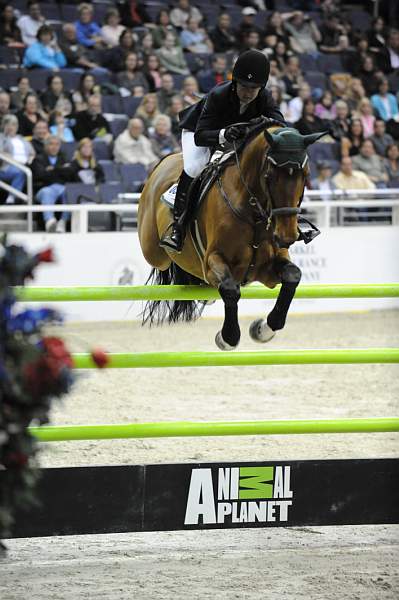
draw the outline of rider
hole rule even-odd
[[[199,102],[180,113],[180,126],[182,133],[183,170],[178,185],[174,204],[172,229],[162,239],[159,245],[177,252],[182,250],[185,234],[183,220],[189,188],[194,178],[199,175],[208,162],[213,148],[242,140],[247,132],[247,127],[237,124],[264,116],[284,124],[284,117],[273,100],[271,94],[265,87],[269,76],[270,66],[267,57],[259,50],[247,50],[239,56],[233,68],[232,81],[224,82],[217,85]]]

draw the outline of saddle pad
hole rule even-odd
[[[163,203],[167,205],[170,209],[173,209],[178,185],[178,183],[175,183],[163,193],[160,199]]]

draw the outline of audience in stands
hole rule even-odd
[[[121,35],[125,28],[121,23],[120,12],[115,8],[110,8],[105,15],[104,24],[101,28],[101,35],[104,41],[107,46],[112,47],[119,45],[119,39]]]
[[[40,108],[38,99],[35,94],[27,94],[24,99],[22,108],[16,114],[19,123],[19,127],[18,129],[20,134],[28,138],[32,136],[34,127],[37,122],[41,120],[47,120],[48,118]]]
[[[150,93],[151,92],[155,92],[161,88],[162,84],[162,80],[161,67],[159,59],[156,54],[152,53],[146,57],[143,69],[143,73],[148,83]]]
[[[172,33],[168,33],[165,38],[160,48],[156,52],[161,64],[162,68],[166,71],[177,74],[186,75],[190,73],[181,47],[177,45],[176,38]]]
[[[171,120],[169,116],[164,114],[159,114],[154,120],[154,131],[148,135],[151,142],[151,146],[154,153],[159,159],[163,158],[169,154],[180,151],[180,147],[178,142],[171,131]]]
[[[335,103],[333,101],[333,96],[330,90],[325,90],[320,99],[318,103],[316,103],[314,111],[315,116],[325,120],[332,121],[337,117],[337,111]]]
[[[202,15],[198,8],[191,6],[189,0],[178,0],[177,5],[170,13],[170,20],[173,26],[180,30],[185,28],[189,19],[190,18],[195,18],[199,23],[202,19]]]
[[[93,141],[87,137],[80,140],[76,151],[71,162],[71,168],[73,180],[79,182],[92,185],[102,183],[105,181],[105,177],[103,168],[96,159],[94,151]]]
[[[141,118],[132,118],[129,122],[126,130],[119,135],[115,141],[114,148],[114,157],[116,162],[127,164],[133,164],[138,163],[143,165],[148,169],[157,162],[157,158],[152,149],[150,140],[144,134],[144,126]]]
[[[365,97],[361,99],[358,105],[358,114],[363,127],[364,138],[367,138],[373,135],[374,131],[375,117],[373,113],[373,108],[369,99]]]
[[[55,136],[50,136],[45,140],[44,147],[44,151],[36,156],[32,164],[32,170],[34,187],[36,194],[36,199],[43,205],[51,207],[49,210],[44,212],[43,216],[46,232],[50,233],[54,232],[65,233],[66,229],[66,224],[70,216],[70,212],[63,212],[58,223],[53,208],[55,204],[66,204],[65,189],[65,183],[72,179],[70,164],[66,160],[61,150],[61,141]]]
[[[79,140],[86,138],[102,140],[109,143],[112,139],[110,132],[110,126],[108,122],[102,114],[102,106],[101,95],[97,94],[93,94],[88,99],[88,109],[81,111],[76,114],[76,122],[73,131],[76,139]]]
[[[43,109],[50,115],[54,110],[62,111],[65,116],[70,115],[74,112],[74,108],[71,93],[64,90],[64,84],[60,75],[55,74],[48,76],[47,83],[47,89],[41,94],[40,98]]]
[[[72,23],[66,23],[62,29],[62,34],[59,41],[59,46],[65,57],[67,62],[67,67],[76,68],[97,69],[101,68],[99,64],[92,60],[89,54],[89,49],[78,42],[76,32],[76,26]]]
[[[44,144],[46,140],[50,135],[49,127],[47,121],[44,120],[40,118],[34,126],[31,141],[34,150],[37,155],[44,151]]]
[[[131,93],[135,86],[142,86],[146,93],[149,91],[149,84],[147,79],[138,65],[138,58],[136,53],[131,52],[126,55],[124,66],[125,66],[124,70],[119,72],[116,76],[117,85],[125,91]]]
[[[102,36],[101,26],[93,20],[94,12],[93,5],[86,3],[81,3],[78,8],[79,19],[75,23],[77,40],[82,45],[88,48],[93,48],[100,49],[106,46],[106,44]]]
[[[35,0],[29,0],[27,4],[28,14],[20,17],[17,22],[17,25],[21,33],[23,43],[27,46],[36,43],[38,30],[45,22],[45,17],[41,13],[40,4]]]
[[[353,169],[352,158],[348,156],[341,159],[339,172],[333,177],[333,182],[337,189],[344,190],[375,189],[375,185],[367,175],[363,171]]]
[[[216,26],[214,28],[210,29],[209,36],[213,44],[215,54],[216,53],[223,53],[233,51],[237,46],[237,40],[235,31],[231,24],[231,18],[228,12],[221,12],[218,17]]]
[[[156,22],[157,23],[156,27],[151,30],[153,41],[154,48],[158,49],[162,46],[167,34],[170,33],[174,35],[177,40],[178,36],[178,33],[175,27],[171,24],[169,15],[169,11],[166,9],[161,9],[158,15]]]
[[[1,124],[0,143],[0,152],[8,155],[22,165],[29,165],[34,158],[35,152],[31,144],[25,138],[18,134],[18,118],[14,115],[10,114],[3,117]],[[6,182],[17,190],[22,192],[25,186],[26,178],[25,173],[15,166],[3,161],[0,165],[0,180]],[[18,200],[11,192],[6,199],[6,204],[15,204]]]
[[[389,181],[389,183],[395,187],[399,187],[399,148],[398,144],[392,143],[387,146],[385,152],[385,160],[384,162]]]
[[[14,110],[20,110],[22,109],[25,98],[28,94],[34,94],[34,92],[30,85],[28,77],[25,74],[18,78],[17,89],[11,93],[11,108]],[[1,99],[0,101],[0,120],[2,115],[1,106]],[[1,98],[1,93],[0,97]]]
[[[174,80],[171,74],[166,73],[161,76],[161,85],[160,89],[156,92],[158,106],[161,113],[165,113],[170,106],[173,98],[175,96],[180,92],[176,89],[175,90]]]
[[[292,122],[296,122],[301,118],[304,104],[305,100],[310,99],[311,95],[311,89],[308,83],[305,82],[300,85],[298,92],[298,95],[289,101],[288,105],[289,115],[289,120]]]
[[[6,46],[9,48],[19,48],[23,47],[21,32],[17,24],[17,21],[12,4],[4,4],[0,13],[0,46]]]
[[[147,132],[154,126],[154,120],[160,113],[158,106],[156,93],[149,93],[144,96],[141,102],[136,111],[135,115],[141,119]]]
[[[350,122],[348,133],[342,138],[341,143],[341,154],[343,157],[350,156],[354,156],[358,154],[363,143],[364,139],[364,135],[363,126],[361,120],[357,118],[353,118]]]
[[[204,28],[200,28],[199,20],[191,16],[187,21],[186,25],[180,35],[180,42],[183,49],[192,53],[196,53],[205,54],[213,52],[213,45]]]
[[[23,65],[28,68],[40,68],[51,69],[56,71],[67,65],[66,59],[63,53],[59,48],[53,29],[47,25],[42,25],[37,32],[37,41],[29,46],[24,54]]]
[[[376,117],[374,124],[374,132],[370,139],[372,141],[377,153],[381,156],[385,156],[387,147],[394,143],[393,137],[388,133],[387,134],[386,129],[385,120]]]
[[[318,161],[316,165],[317,169],[317,176],[311,180],[311,184],[310,186],[312,190],[329,191],[333,191],[337,188],[332,178],[332,169],[330,164],[326,161]]]
[[[378,93],[371,96],[371,103],[378,116],[386,122],[392,120],[397,120],[399,113],[398,102],[394,94],[389,93],[389,87],[388,80],[385,78],[380,81],[378,88]]]
[[[129,29],[125,29],[120,36],[118,45],[106,51],[103,56],[102,65],[114,73],[119,71],[123,71],[126,57],[131,52],[136,52],[136,43],[132,31]]]
[[[81,76],[78,88],[72,95],[72,100],[75,106],[77,112],[87,110],[88,106],[88,100],[92,94],[99,94],[99,88],[96,83],[94,75],[90,73],[86,73]]]
[[[141,27],[151,22],[150,18],[143,3],[132,0],[123,0],[119,3],[118,8],[121,15],[122,23],[127,28]]]
[[[172,96],[169,108],[165,111],[171,119],[171,131],[172,133],[180,144],[182,130],[179,125],[179,113],[183,110],[184,106],[182,97],[179,95]]]
[[[290,46],[293,51],[299,54],[305,54],[317,55],[319,51],[318,48],[318,43],[320,43],[322,38],[319,30],[315,22],[301,11],[295,11],[285,23],[285,27],[290,37]]]
[[[198,82],[202,92],[207,93],[214,87],[219,84],[229,79],[229,73],[227,69],[227,61],[225,56],[221,55],[215,54],[212,59],[212,64],[210,69],[204,71],[198,75]]]
[[[388,36],[387,44],[385,50],[385,54],[387,58],[387,71],[391,72],[399,68],[399,29],[391,29]],[[398,23],[395,24],[398,26]],[[384,48],[381,50],[384,51]]]
[[[255,21],[255,17],[257,13],[257,10],[250,6],[245,6],[242,10],[242,19],[237,30],[236,34],[238,45],[241,48],[244,42],[245,38],[248,33],[253,31],[258,33],[260,37],[262,30],[256,25]]]
[[[284,76],[281,78],[285,86],[286,92],[290,97],[294,97],[298,95],[299,89],[302,84],[305,83],[304,77],[301,71],[300,66],[299,60],[297,56],[289,56],[285,64],[284,71]]]
[[[6,92],[4,91],[0,91],[0,122],[1,124],[1,119],[5,116],[9,114],[10,110],[11,103],[11,99],[10,95]]]
[[[279,11],[274,11],[270,16],[267,21],[265,26],[264,35],[265,36],[273,35],[277,37],[277,41],[284,42],[287,47],[289,44],[289,37],[286,27],[285,29],[284,19],[287,15],[285,13],[284,17]]]
[[[76,141],[72,130],[67,124],[64,114],[63,110],[55,110],[52,114],[50,122],[51,124],[49,129],[51,134],[57,137],[63,142],[71,142]]]
[[[326,125],[324,120],[319,117],[315,114],[315,105],[314,101],[310,97],[303,102],[302,117],[293,125],[298,129],[301,134],[305,135],[322,131],[326,129]]]
[[[182,87],[182,95],[184,107],[184,109],[197,103],[202,96],[199,90],[198,80],[193,76],[189,76],[184,79]]]
[[[377,155],[373,144],[370,139],[365,139],[360,146],[359,153],[353,157],[352,163],[354,168],[366,174],[372,182],[374,182],[377,187],[385,187],[388,180],[388,176],[386,170],[383,158]]]

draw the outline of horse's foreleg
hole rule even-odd
[[[222,350],[233,350],[239,344],[240,338],[240,329],[238,321],[238,302],[240,298],[240,285],[234,279],[229,268],[224,259],[218,252],[211,252],[207,258],[207,279],[210,284],[218,288],[220,294],[223,300],[225,309],[225,316],[222,329],[217,334],[215,340],[217,346]]]
[[[282,329],[285,325],[287,314],[301,278],[301,270],[293,263],[288,260],[278,260],[275,265],[275,272],[281,280],[281,288],[274,307],[266,319],[259,319],[253,322],[250,327],[250,336],[256,341],[264,343],[272,339],[277,331]]]

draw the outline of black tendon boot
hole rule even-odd
[[[166,235],[164,235],[160,242],[160,246],[174,251],[179,253],[182,249],[185,237],[185,227],[183,223],[183,217],[186,209],[187,201],[187,195],[193,178],[189,177],[183,170],[178,185],[174,204],[173,215],[173,222],[171,228],[171,232]]]

